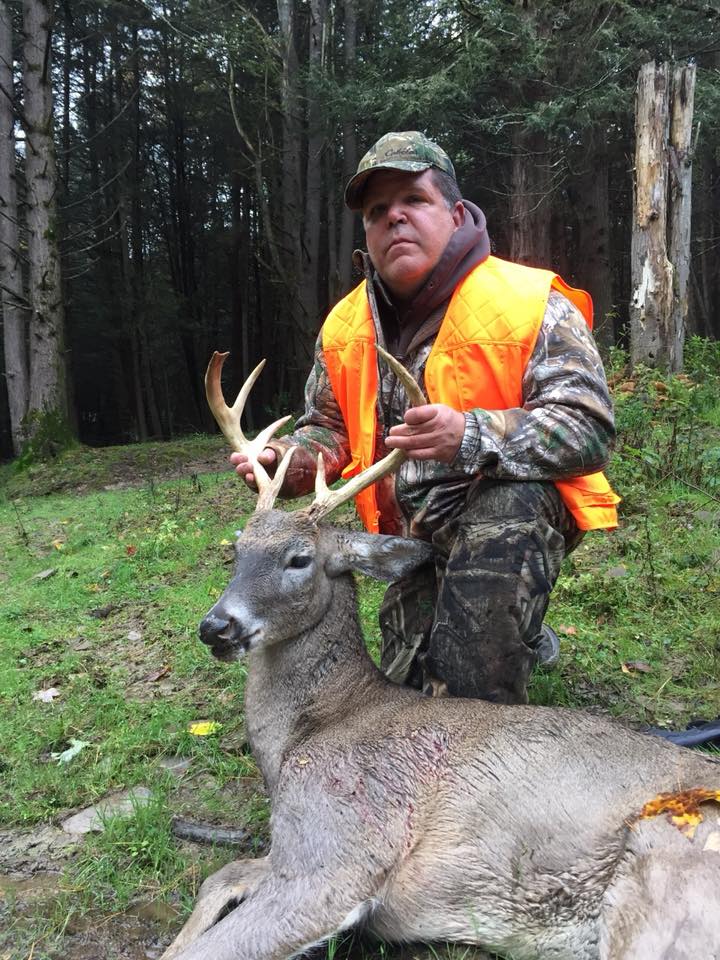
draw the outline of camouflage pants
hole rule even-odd
[[[563,557],[578,544],[582,536],[553,484],[547,483],[478,480],[472,485],[463,511],[433,534],[436,562],[421,568],[409,577],[389,585],[379,614],[382,637],[381,666],[391,680],[436,694],[476,697],[501,703],[527,703],[527,681],[537,658],[532,645],[537,639]]]

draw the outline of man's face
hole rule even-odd
[[[368,252],[377,271],[394,296],[408,300],[419,290],[438,262],[452,234],[464,221],[465,212],[462,203],[458,202],[451,211],[434,181],[431,169],[418,174],[392,170],[380,170],[370,178],[364,193],[362,212]]]

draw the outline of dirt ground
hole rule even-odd
[[[126,914],[69,916],[61,936],[44,939],[38,928],[38,918],[56,915],[57,901],[65,893],[61,872],[76,852],[83,839],[66,834],[60,827],[45,825],[26,830],[0,830],[0,960],[156,960],[171,940],[179,922],[177,913],[172,907],[158,903],[137,903]]]

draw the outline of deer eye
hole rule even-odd
[[[287,562],[287,568],[299,569],[306,568],[312,563],[313,559],[311,555],[292,555]]]

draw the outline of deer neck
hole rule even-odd
[[[310,732],[317,732],[325,724],[336,720],[366,698],[370,687],[384,687],[386,682],[367,653],[358,619],[354,581],[349,574],[334,580],[333,599],[327,613],[317,625],[287,641],[274,644],[250,654],[245,692],[245,713],[249,741],[270,793],[274,791],[283,759],[287,752]]]

